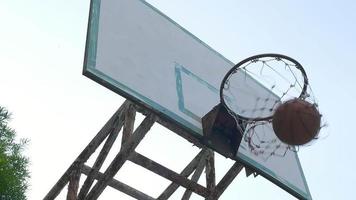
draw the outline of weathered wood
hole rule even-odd
[[[127,142],[132,133],[134,128],[134,124],[135,120],[136,112],[135,108],[133,104],[130,104],[127,109],[127,112],[125,114],[125,120],[124,125],[122,138],[121,145],[121,150],[123,147],[125,142]]]
[[[80,169],[76,169],[72,171],[69,182],[68,187],[67,200],[77,200],[77,194],[79,186],[80,175],[81,175]]]
[[[193,158],[191,162],[184,168],[180,174],[182,176],[187,177],[195,170],[199,163],[202,157],[204,157],[204,154],[207,152],[203,150],[202,150],[195,156],[197,157]],[[161,200],[166,200],[177,190],[179,186],[177,183],[173,182],[162,192],[162,194],[156,199]]]
[[[214,188],[216,183],[215,170],[215,165],[214,152],[212,150],[208,150],[209,152],[209,153],[206,160],[206,180],[207,188],[210,192]]]
[[[205,156],[201,158],[201,159],[191,179],[191,181],[198,182],[199,179],[205,167],[205,164],[208,153],[205,153]],[[192,194],[192,191],[191,191],[187,189],[183,195],[182,198],[182,200],[189,200]],[[206,149],[205,151],[207,151]]]
[[[194,182],[179,174],[153,161],[138,153],[134,152],[130,157],[129,160],[136,164],[141,166],[153,172],[186,188],[206,198],[209,194],[208,190],[204,187],[199,184]]]
[[[178,125],[171,120],[164,116],[160,113],[156,113],[157,117],[156,123],[157,122],[168,129],[192,143],[196,146],[200,148],[203,148],[204,146],[200,140],[193,136],[193,135],[197,133],[193,133],[189,130]],[[137,105],[135,105],[136,110],[144,115],[147,115],[153,111],[155,110],[151,108],[142,107]]]
[[[231,183],[234,179],[239,173],[243,168],[243,165],[238,162],[235,162],[234,164],[224,176],[216,186],[210,195],[208,199],[207,197],[208,200],[213,200],[218,199],[221,195]]]
[[[80,200],[84,200],[84,199],[88,192],[94,181],[93,175],[94,173],[99,171],[115,141],[117,138],[120,131],[122,127],[122,123],[113,129],[103,146],[103,147],[98,156],[92,168],[92,172],[88,174],[88,175],[79,193],[78,198]]]
[[[108,186],[109,186],[122,192],[134,198],[142,200],[154,200],[154,198],[127,185],[117,180],[113,179],[112,179],[108,182]],[[93,171],[89,166],[83,165],[82,170],[81,168],[82,173],[87,175]],[[103,173],[98,172],[94,172],[96,173],[93,173],[93,177],[97,180],[99,180],[103,178],[104,177]]]
[[[162,200],[168,199],[177,189],[180,185],[187,189],[181,199],[189,199],[193,192],[204,197],[209,200],[218,199],[232,181],[243,168],[241,164],[236,162],[225,175],[221,181],[216,185],[215,174],[215,170],[214,151],[207,149],[201,150],[197,156],[185,167],[183,171],[179,174],[157,163],[134,151],[137,146],[156,121],[199,147],[204,146],[199,139],[192,136],[190,132],[167,119],[162,116],[158,116],[150,111],[141,108],[126,101],[117,111],[81,153],[48,193],[44,199],[45,200],[55,199],[63,188],[69,181],[68,188],[67,199],[72,200],[94,200],[98,198],[103,191],[108,185],[137,199],[150,200],[155,199],[117,180],[113,179],[114,176],[127,160],[129,160],[167,179],[173,181],[157,199]],[[99,172],[100,169],[112,147],[122,127],[123,127],[122,143],[120,151],[106,170],[104,174]],[[84,164],[105,139],[107,138],[92,168],[85,165]],[[135,114],[137,108],[147,116],[133,134]],[[205,167],[206,169],[206,178],[207,186],[206,188],[197,183]],[[79,185],[80,171],[87,176],[77,198],[77,194]],[[94,187],[89,191],[95,179],[98,180]],[[194,172],[190,181],[187,177]]]
[[[129,103],[128,101],[125,101],[121,106],[108,121],[104,126],[99,132],[91,141],[86,147],[80,154],[72,164],[61,177],[51,189],[44,198],[44,200],[50,200],[55,199],[64,187],[68,182],[71,174],[74,169],[80,168],[80,166],[88,160],[88,159],[103,141],[108,135],[111,132],[112,128],[118,126],[118,124],[123,123],[124,117],[122,114],[123,112],[126,108]]]
[[[246,178],[247,177],[248,177],[253,174],[255,178],[258,174],[256,172],[247,167],[245,167]]]
[[[152,113],[146,117],[140,125],[135,131],[129,139],[124,145],[122,149],[117,155],[107,169],[104,174],[104,177],[97,182],[89,193],[88,192],[87,199],[90,200],[94,200],[98,198],[105,188],[109,182],[123,165],[127,159],[147,133],[150,129],[156,120],[156,116]]]

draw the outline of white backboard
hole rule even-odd
[[[202,131],[201,118],[219,103],[219,87],[225,74],[234,64],[228,60],[155,8],[144,1],[138,0],[92,0],[91,5],[84,68],[84,74],[128,99],[147,106],[190,132],[194,138],[202,138]],[[289,151],[285,157],[272,157],[266,160],[251,153],[243,140],[235,158],[292,194],[301,199],[312,199],[300,165],[297,153]],[[272,131],[268,137],[276,137]]]

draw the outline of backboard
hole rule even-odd
[[[155,8],[143,0],[92,0],[91,4],[86,47],[85,60],[83,73],[87,76],[124,97],[151,109],[188,131],[194,138],[201,139],[203,135],[202,130],[201,118],[219,103],[219,87],[225,74],[234,64]],[[237,153],[233,158],[241,162],[300,199],[312,199],[296,152],[290,152],[285,157],[273,157],[267,160],[251,153],[248,149],[243,140]],[[268,137],[276,137],[271,130]],[[261,88],[264,92],[268,92],[265,88]]]

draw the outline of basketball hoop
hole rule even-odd
[[[253,154],[260,155],[265,155],[265,159],[273,155],[284,156],[287,151],[296,149],[295,147],[306,144],[316,137],[320,129],[320,116],[317,104],[312,91],[309,85],[308,79],[305,71],[301,64],[294,59],[284,55],[276,54],[262,54],[247,58],[237,64],[227,72],[220,86],[220,101],[227,111],[244,130],[244,141],[248,143],[248,147]],[[265,133],[267,129],[276,133],[277,138],[265,138]],[[291,129],[298,129],[292,132]],[[288,123],[284,120],[290,120]]]
[[[239,119],[243,119],[246,121],[264,121],[272,119],[274,111],[279,104],[287,99],[297,98],[304,99],[309,96],[307,92],[308,84],[308,78],[301,64],[295,60],[287,56],[278,54],[262,54],[247,58],[237,64],[231,69],[227,73],[223,79],[220,88],[220,98],[221,102],[230,112],[230,114],[234,115]],[[253,87],[256,81],[263,86],[266,90],[262,91]],[[248,100],[248,103],[244,103],[238,98],[243,98]],[[271,96],[271,91],[275,95]],[[262,95],[267,94],[267,96]]]

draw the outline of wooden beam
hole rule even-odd
[[[55,199],[64,187],[68,182],[71,174],[73,170],[74,170],[81,167],[88,159],[103,141],[108,135],[109,134],[111,129],[114,127],[118,126],[123,123],[124,119],[123,112],[126,108],[129,103],[128,101],[125,101],[104,126],[99,132],[91,141],[86,147],[80,154],[72,164],[61,177],[51,189],[44,198],[44,200],[51,200]]]
[[[235,162],[234,164],[220,181],[216,186],[210,195],[208,199],[207,197],[208,200],[213,200],[218,199],[221,195],[231,183],[234,179],[239,173],[243,168],[243,165],[238,162]]]
[[[187,177],[195,170],[199,163],[201,159],[207,151],[201,150],[191,162],[184,168],[180,174],[182,176]],[[166,200],[177,190],[179,186],[177,183],[173,182],[162,192],[162,194],[156,199],[161,200]]]
[[[200,147],[205,146],[200,143],[201,141],[192,136],[190,132],[181,127],[162,116],[158,116],[148,110],[140,108],[143,113],[147,116],[133,134],[135,115],[135,108],[139,108],[138,106],[127,101],[121,106],[81,153],[48,193],[44,199],[47,200],[55,199],[63,188],[69,181],[68,188],[67,199],[72,200],[96,200],[108,185],[137,199],[150,200],[155,199],[113,178],[127,160],[129,160],[167,179],[173,181],[157,199],[162,200],[168,199],[177,189],[180,185],[187,189],[182,198],[185,200],[190,198],[192,192],[204,197],[209,200],[218,199],[228,186],[242,169],[243,167],[240,163],[236,162],[216,186],[214,152],[209,149],[204,149],[185,167],[183,171],[179,174],[134,151],[137,146],[147,133],[155,122],[157,122],[191,142]],[[100,173],[99,171],[114,143],[120,131],[124,125],[123,132],[121,149],[104,173]],[[85,165],[84,164],[105,139],[107,138],[92,168]],[[206,178],[207,186],[206,188],[197,183],[205,167],[206,169]],[[79,186],[80,172],[88,176],[84,183],[77,198],[77,194]],[[90,191],[89,190],[95,179],[98,181]],[[187,177],[194,172],[191,181]]]
[[[254,171],[247,167],[245,167],[246,177],[252,176],[250,175],[255,173],[254,172]],[[256,176],[255,175],[255,177],[256,177]]]
[[[170,119],[169,119],[161,114],[160,113],[156,113],[157,117],[156,123],[157,122],[163,126],[170,130],[176,134],[182,137],[188,141],[192,143],[196,146],[200,148],[206,147],[201,143],[201,141],[192,135],[196,134],[192,132],[187,129],[183,128],[183,127],[178,125]],[[136,110],[144,115],[147,115],[153,111],[155,110],[152,108],[142,107],[136,104]]]
[[[146,117],[140,125],[135,131],[129,139],[124,145],[122,149],[117,155],[107,169],[104,174],[104,177],[97,182],[89,193],[88,192],[87,199],[90,200],[94,200],[98,198],[105,188],[109,182],[123,165],[132,152],[133,152],[143,138],[150,129],[156,120],[156,116],[152,113]]]
[[[207,189],[210,191],[212,191],[216,184],[215,169],[215,165],[214,152],[212,150],[208,150],[209,152],[209,153],[206,160],[206,179]]]
[[[117,126],[109,136],[105,143],[94,164],[92,168],[93,172],[89,173],[82,187],[78,196],[78,200],[84,200],[84,199],[88,192],[94,181],[93,175],[94,173],[99,171],[106,158],[116,139],[121,129],[121,126]],[[133,125],[135,116],[135,111],[132,104],[128,104],[124,113],[125,118],[123,131],[123,135],[131,134],[132,132]],[[128,130],[128,126],[130,126],[129,128]]]
[[[130,157],[129,160],[136,164],[141,166],[161,176],[178,184],[200,195],[204,197],[206,197],[209,195],[209,191],[204,187],[199,184],[194,182],[179,174],[155,162],[138,153],[134,152]]]
[[[122,192],[134,198],[142,200],[154,200],[154,198],[150,197],[150,196],[131,187],[117,180],[113,179],[112,179],[108,182],[108,186],[109,186]],[[87,175],[93,171],[89,166],[84,165],[81,170],[83,174],[85,174]],[[104,174],[99,172],[95,172],[94,174],[93,172],[93,177],[97,180],[99,180],[103,178],[104,176]]]
[[[77,200],[77,194],[79,186],[80,175],[81,175],[80,169],[76,169],[72,171],[68,186],[67,199],[68,200]]]
[[[130,104],[127,109],[127,112],[125,114],[125,120],[124,125],[122,138],[121,145],[121,150],[123,147],[125,142],[127,142],[130,137],[131,136],[133,132],[135,119],[136,113],[136,112],[135,108],[133,104]]]
[[[191,181],[193,181],[197,183],[205,167],[205,164],[208,153],[206,152],[209,150],[204,150],[206,151],[205,156],[201,158],[199,163],[191,179]],[[189,200],[191,196],[192,193],[193,192],[187,189],[183,195],[182,198],[182,200]]]
[[[104,144],[104,145],[97,158],[92,168],[92,172],[88,174],[88,175],[80,191],[78,196],[78,200],[84,200],[84,199],[88,192],[94,181],[94,176],[93,178],[94,173],[99,171],[106,158],[110,151],[114,143],[117,138],[122,126],[122,124],[120,124],[120,125],[114,128]]]

